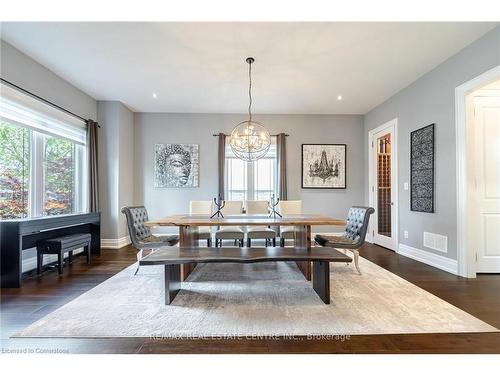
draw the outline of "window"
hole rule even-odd
[[[86,146],[86,130],[83,122],[17,91],[3,84],[0,109],[0,219],[9,219],[35,217],[83,212],[87,209]]]
[[[226,145],[226,169],[225,184],[226,190],[225,195],[227,200],[269,200],[272,194],[276,194],[277,190],[277,166],[276,137],[273,136],[271,146],[266,156],[254,162],[250,163],[245,162],[235,156],[232,151],[228,142]]]

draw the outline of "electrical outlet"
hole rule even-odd
[[[407,230],[405,230],[404,233],[404,238],[407,239],[408,239],[409,235]]]
[[[404,182],[404,190],[409,190],[409,186],[408,182]]]

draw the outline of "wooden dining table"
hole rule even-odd
[[[279,227],[286,226],[295,228],[295,235],[294,248],[299,249],[310,250],[312,245],[311,230],[311,226],[345,226],[345,220],[332,218],[327,216],[311,214],[307,214],[278,217],[272,217],[261,215],[235,215],[211,218],[207,215],[195,215],[182,214],[168,216],[146,222],[146,225],[150,227],[178,227],[179,231],[179,247],[184,248],[195,248],[199,246],[198,227],[250,226]],[[297,265],[307,280],[311,280],[311,262],[305,261],[298,261]],[[185,280],[197,264],[193,263],[191,264],[183,264],[181,268],[181,280]],[[217,252],[217,247],[212,249]]]

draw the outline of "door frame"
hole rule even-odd
[[[398,118],[395,118],[387,122],[368,132],[368,160],[369,166],[368,170],[369,180],[368,187],[369,207],[375,207],[373,186],[375,181],[374,170],[374,156],[373,145],[375,133],[386,130],[390,130],[394,136],[391,144],[392,178],[391,193],[394,192],[394,204],[393,209],[394,217],[391,217],[391,228],[394,240],[395,246],[393,250],[397,253],[399,250],[399,209],[398,192],[399,188],[398,181],[398,136],[397,132]],[[369,231],[367,237],[367,241],[373,243],[374,221],[372,220],[369,225]]]
[[[475,253],[472,245],[475,240],[475,233],[469,230],[471,221],[474,220],[475,210],[472,204],[467,204],[467,202],[474,198],[471,194],[473,181],[469,178],[468,166],[469,156],[468,150],[471,142],[471,129],[470,124],[473,120],[472,105],[472,99],[469,94],[500,78],[500,65],[495,67],[472,79],[455,88],[455,117],[456,139],[456,164],[457,186],[457,249],[458,275],[469,278],[476,278],[476,270]]]

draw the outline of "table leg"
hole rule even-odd
[[[176,264],[174,265],[164,265],[164,284],[165,304],[167,305],[171,304],[176,296],[180,290],[181,286],[180,269],[180,265]]]
[[[325,261],[323,262],[319,261],[317,262],[313,262],[313,288],[318,295],[323,301],[326,304],[330,304],[330,271],[329,262]]]
[[[311,247],[311,225],[301,225],[299,226],[295,226],[295,243],[294,245],[296,248],[303,249],[310,251]],[[311,261],[301,261],[296,263],[300,270],[304,275],[307,280],[311,280]]]
[[[195,248],[199,247],[199,234],[197,226],[179,226],[179,247],[184,247]],[[185,264],[181,265],[181,280],[184,281],[189,275],[192,271],[196,265],[196,263],[192,263],[190,264]]]

